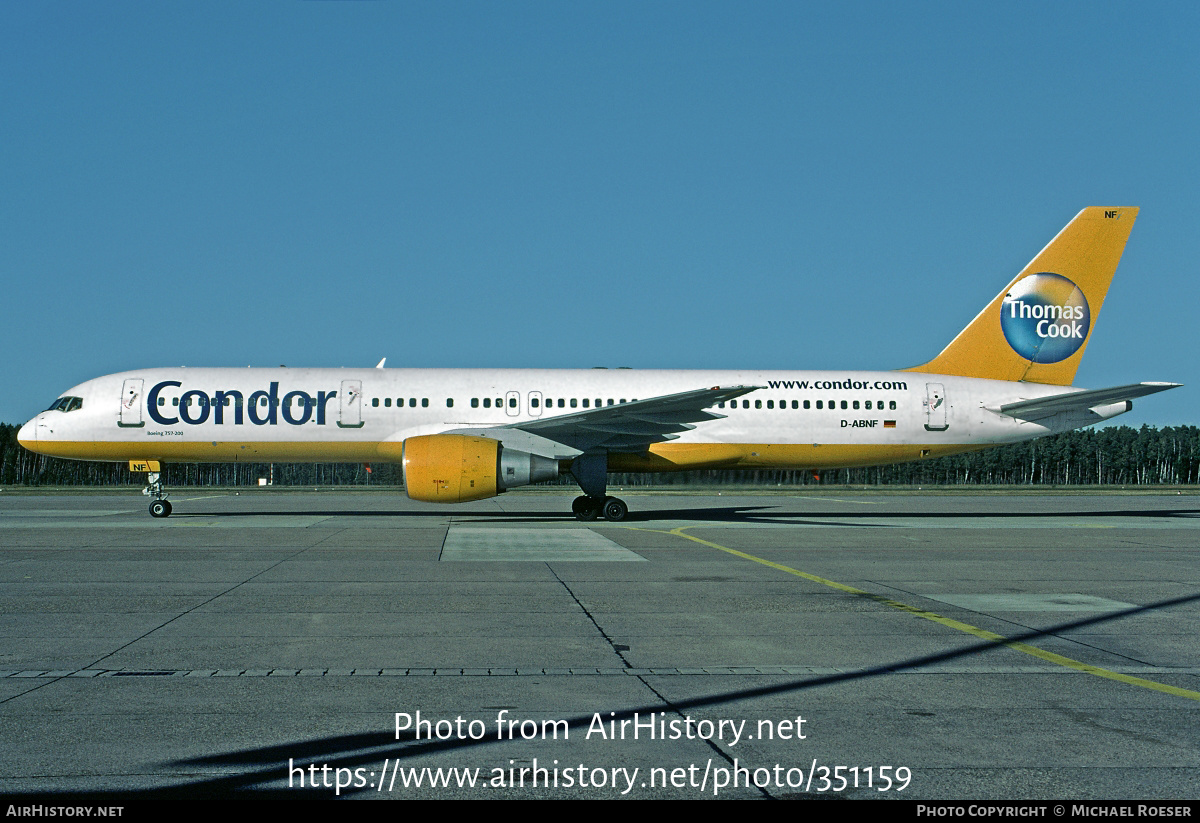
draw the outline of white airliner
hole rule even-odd
[[[893,372],[465,369],[277,369],[154,368],[99,377],[72,388],[19,430],[19,443],[34,452],[71,459],[130,462],[131,470],[149,472],[150,514],[164,518],[172,512],[162,481],[162,464],[174,462],[402,462],[407,495],[415,500],[452,503],[490,498],[509,489],[570,473],[585,493],[572,506],[579,519],[623,520],[629,512],[624,501],[606,494],[607,473],[766,468],[823,470],[929,459],[1075,429],[1128,412],[1132,399],[1177,386],[1171,383],[1142,383],[1092,390],[1070,387],[1138,211],[1134,208],[1088,208],[1079,213],[979,314],[937,357],[923,365]]]

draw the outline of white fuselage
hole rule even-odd
[[[640,454],[613,455],[609,469],[671,470],[712,466],[814,468],[878,464],[936,456],[1068,430],[1120,414],[1128,405],[1055,415],[1030,422],[993,411],[1003,404],[1063,393],[1061,386],[894,371],[758,371],[470,369],[305,369],[160,368],[126,372],[89,380],[63,394],[80,400],[75,409],[43,411],[20,430],[19,439],[41,453],[76,459],[182,462],[263,461],[369,461],[393,459],[394,450],[380,448],[415,436],[462,430],[493,430],[495,438],[506,441],[514,424],[714,386],[754,386],[758,389],[710,409],[724,418],[706,421]],[[579,452],[559,443],[541,447],[544,456],[567,460]]]

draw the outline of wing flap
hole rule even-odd
[[[695,428],[693,424],[675,422],[659,424],[648,422],[635,418],[628,421],[596,422],[579,424],[581,427],[590,431],[625,434],[642,434],[649,435],[687,431]]]
[[[685,412],[679,411],[659,414],[639,413],[627,415],[632,420],[639,420],[651,425],[687,425],[691,423],[723,418],[727,415],[718,414],[705,410],[697,412]]]

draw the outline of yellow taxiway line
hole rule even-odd
[[[686,539],[794,576],[850,594],[856,595],[984,640],[997,643],[1047,662],[1099,677],[1188,699],[1200,700],[1200,692],[1176,687],[1112,671],[1037,648],[1026,643],[1009,640],[1003,636],[905,603],[811,574],[685,533],[686,527],[679,527],[669,531],[645,529],[637,529],[644,531],[656,531]]]

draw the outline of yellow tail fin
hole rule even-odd
[[[1090,207],[1081,211],[935,359],[906,371],[1063,385],[1071,385],[1139,209]]]

